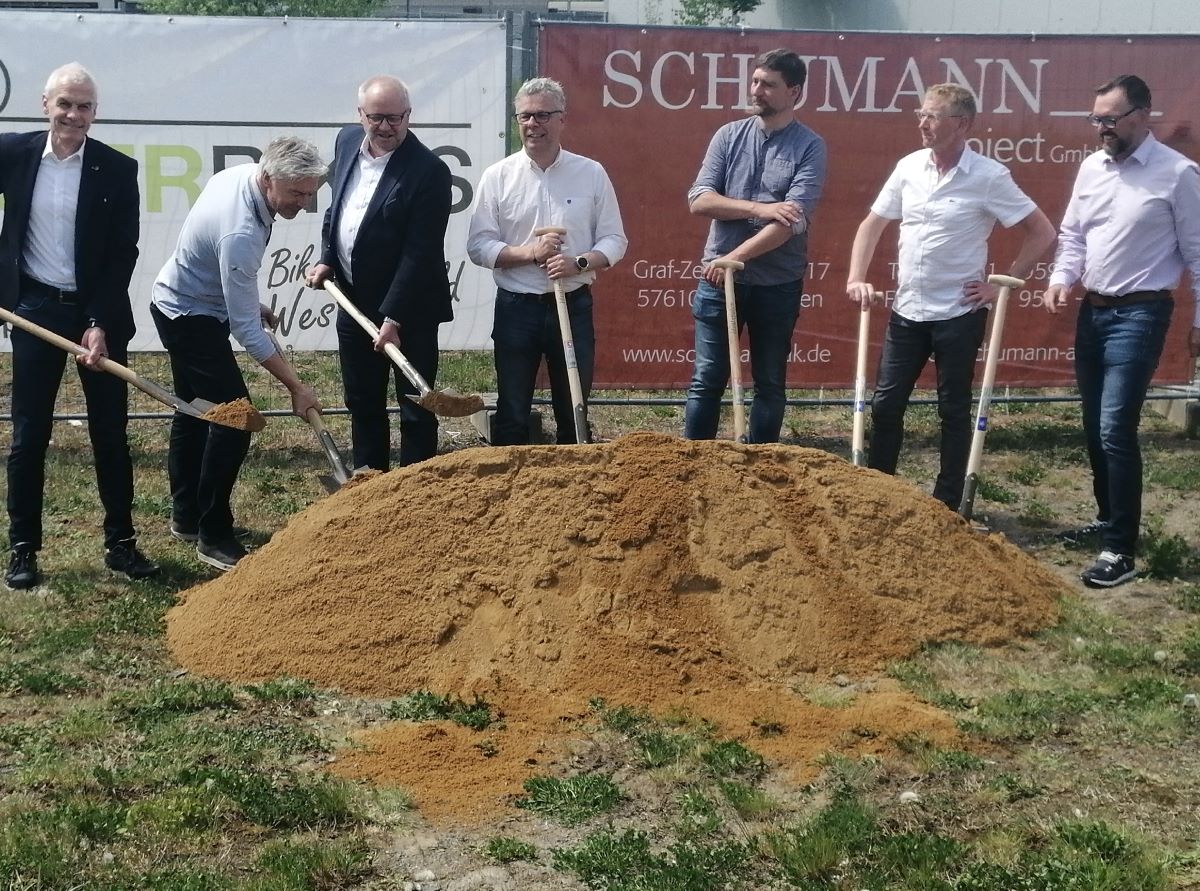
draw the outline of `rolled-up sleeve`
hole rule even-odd
[[[257,238],[235,233],[221,239],[218,246],[218,259],[220,267],[221,286],[229,321],[231,335],[256,362],[261,362],[271,357],[276,351],[273,343],[263,330],[259,309],[258,274],[262,259],[262,246]]]
[[[707,192],[714,192],[725,195],[725,175],[727,168],[726,160],[728,149],[728,140],[729,136],[727,128],[721,127],[714,135],[709,145],[694,183],[686,194],[689,205],[700,195]]]
[[[604,255],[610,266],[615,266],[625,255],[628,245],[628,241],[625,234],[615,191],[610,179],[605,171],[596,164],[598,181],[595,188],[596,200],[596,213],[595,240],[592,249]]]

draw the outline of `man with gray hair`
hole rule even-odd
[[[289,391],[294,413],[303,418],[309,409],[320,407],[314,390],[299,380],[290,365],[280,356],[262,324],[276,322],[270,309],[259,301],[257,277],[275,216],[292,219],[311,202],[327,169],[313,145],[297,137],[280,137],[271,142],[257,164],[238,165],[212,176],[186,218],[175,249],[153,284],[151,314],[170,359],[175,393],[185,400],[201,398],[218,404],[248,398],[248,391],[229,342],[230,335]],[[222,571],[229,570],[247,553],[235,535],[230,501],[234,485],[249,447],[250,433],[176,413],[172,423],[168,460],[172,502],[171,534],[184,541],[196,541],[199,560]]]
[[[436,455],[438,426],[436,416],[412,400],[418,392],[382,352],[388,343],[398,346],[424,379],[433,386],[438,365],[438,326],[453,317],[444,246],[451,204],[451,182],[449,168],[408,129],[412,108],[406,85],[395,77],[380,75],[366,80],[358,90],[359,124],[346,127],[337,136],[331,179],[332,203],[324,218],[322,261],[310,270],[306,282],[315,289],[330,277],[341,281],[349,298],[380,330],[373,341],[347,312],[338,310],[337,329],[345,402],[351,416],[354,465],[386,471],[390,466],[390,431],[387,409],[389,369],[394,379],[400,406],[400,465],[408,465]]]
[[[0,306],[81,346],[87,351],[78,360],[100,499],[104,509],[105,564],[135,580],[155,574],[159,569],[137,549],[132,519],[133,473],[127,440],[128,394],[124,381],[96,369],[102,357],[126,364],[127,346],[135,330],[128,289],[138,254],[139,206],[137,162],[87,135],[97,112],[97,88],[89,72],[74,62],[51,73],[41,99],[49,130],[0,134],[0,193],[6,204],[0,237]],[[36,557],[41,548],[45,460],[51,436],[53,409],[66,364],[66,353],[17,327],[11,334],[13,375],[11,388],[13,431],[7,466],[10,560],[4,581],[11,590],[32,588],[41,580]]]
[[[575,423],[562,338],[552,284],[559,281],[567,295],[569,322],[585,404],[591,387],[595,353],[591,285],[599,272],[623,258],[627,245],[614,188],[600,163],[562,149],[561,138],[565,126],[566,98],[560,83],[545,77],[527,81],[516,93],[513,109],[524,149],[487,168],[479,183],[471,219],[466,252],[475,264],[493,269],[497,288],[493,336],[498,395],[491,440],[494,445],[528,444],[530,412],[536,376],[544,355],[550,380],[558,443],[576,442]],[[534,235],[542,227],[565,228],[566,234]]]
[[[985,281],[988,239],[997,221],[1006,227],[1018,227],[1024,239],[1008,273],[1023,279],[1055,241],[1055,231],[1043,212],[1018,188],[1005,166],[972,150],[966,143],[977,110],[971,92],[955,83],[931,86],[916,116],[923,148],[901,159],[858,229],[851,252],[847,295],[856,305],[873,300],[867,274],[878,240],[891,220],[900,220],[898,286],[883,346],[873,400],[869,467],[894,475],[903,438],[903,417],[917,380],[932,354],[937,370],[938,411],[941,422],[941,466],[932,494],[954,511],[961,505],[971,441],[971,394],[974,371],[996,289]]]

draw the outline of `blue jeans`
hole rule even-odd
[[[492,333],[497,380],[497,409],[493,420],[492,445],[521,445],[529,443],[529,420],[537,372],[544,356],[547,365],[556,425],[556,441],[560,444],[576,443],[574,414],[562,340],[553,295],[516,294],[501,288],[497,293],[494,325]],[[568,314],[576,360],[585,406],[591,390],[595,353],[595,337],[592,314],[592,295],[587,285],[567,294]]]
[[[1162,352],[1173,309],[1172,299],[1113,307],[1096,307],[1083,302],[1076,327],[1075,369],[1082,402],[1083,423],[1093,475],[1093,487],[1099,518],[1109,523],[1101,535],[1104,549],[1120,554],[1134,556],[1140,524],[1142,488],[1142,463],[1137,433],[1144,399]]]
[[[751,371],[754,393],[748,424],[748,441],[755,443],[778,443],[786,404],[786,376],[793,331],[798,315],[802,280],[776,285],[750,285],[738,283],[735,289],[739,331],[744,327],[749,329]],[[697,289],[692,311],[695,322],[695,365],[685,407],[684,437],[691,440],[714,439],[717,433],[721,400],[730,377],[729,352],[724,293],[703,279]]]
[[[941,434],[940,468],[932,496],[956,511],[961,502],[972,437],[971,407],[973,378],[978,350],[984,336],[988,315],[984,309],[946,320],[915,322],[893,312],[890,316],[882,351],[872,405],[872,425],[868,467],[890,474],[895,474],[903,439],[903,419],[915,384],[932,355],[936,364],[938,407]]]

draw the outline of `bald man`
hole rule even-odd
[[[453,317],[444,251],[444,240],[451,207],[450,169],[409,130],[412,108],[406,84],[393,77],[380,74],[365,81],[358,89],[358,124],[344,128],[337,137],[330,182],[334,197],[324,219],[322,260],[307,274],[308,285],[315,288],[332,277],[381,331],[374,342],[344,310],[338,311],[337,328],[345,401],[351,415],[354,465],[386,471],[390,466],[390,431],[387,408],[389,370],[394,375],[401,416],[400,465],[408,465],[436,455],[438,428],[436,416],[400,394],[417,395],[416,390],[382,352],[386,344],[396,344],[427,382],[434,384],[438,365],[438,326]]]

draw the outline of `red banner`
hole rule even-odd
[[[1058,226],[1080,161],[1099,146],[1088,122],[1095,86],[1120,73],[1137,73],[1149,83],[1154,97],[1153,130],[1159,139],[1190,157],[1200,157],[1190,118],[1200,107],[1200,69],[1193,38],[1039,37],[760,31],[545,24],[540,37],[540,72],[563,82],[569,100],[564,146],[602,162],[615,184],[630,245],[624,261],[598,279],[595,304],[597,335],[597,387],[682,387],[691,379],[693,328],[690,309],[709,221],[689,215],[685,198],[715,129],[742,116],[754,57],[782,45],[803,56],[810,72],[796,115],[825,139],[830,160],[823,198],[812,226],[803,301],[789,362],[790,387],[852,387],[858,310],[845,297],[846,274],[854,233],[899,157],[921,147],[914,116],[927,86],[952,80],[974,91],[979,109],[969,145],[1008,166],[1018,184]],[[1040,302],[1052,268],[1049,255],[1011,299],[997,382],[1017,386],[1073,385],[1073,329],[1080,291],[1066,311],[1051,317]],[[1194,306],[1189,288],[1179,288],[1173,328],[1156,379],[1163,383],[1190,380],[1192,367],[1185,344]],[[881,240],[869,278],[880,290],[894,290],[897,226],[891,224]],[[998,225],[990,242],[991,271],[1007,272],[1020,240]],[[872,381],[887,314],[876,309],[871,331]]]

